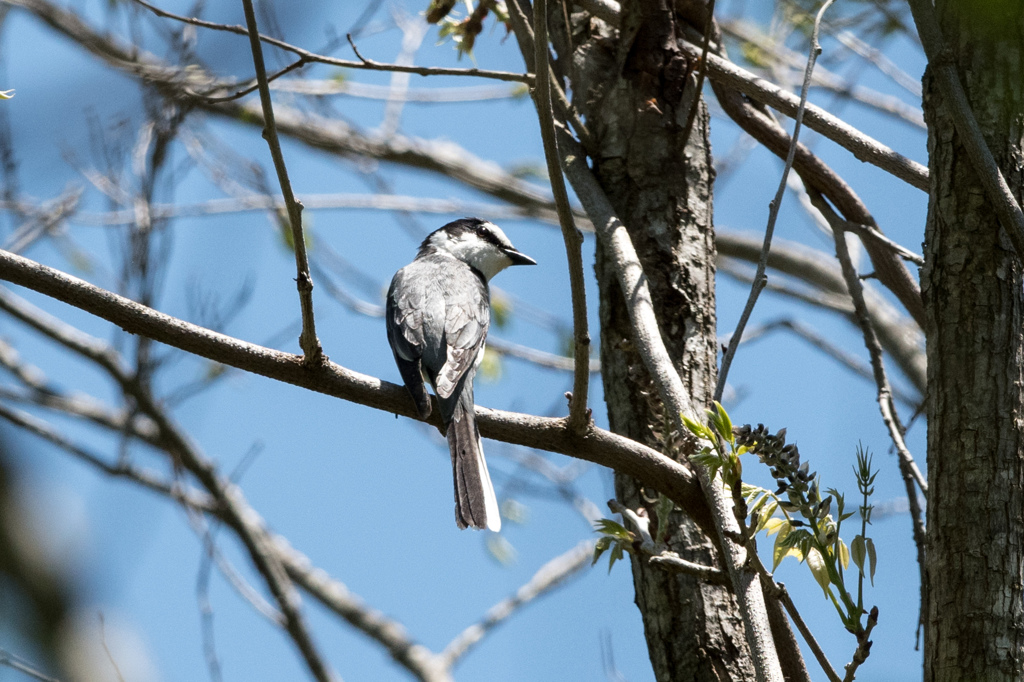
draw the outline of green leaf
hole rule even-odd
[[[865,542],[865,538],[861,535],[857,535],[853,540],[850,546],[851,557],[854,564],[858,567],[861,575],[864,575],[864,561],[866,553]]]
[[[873,587],[873,580],[875,573],[877,559],[875,547],[872,538],[866,538],[865,541],[869,563],[869,571],[871,583]]]
[[[725,409],[717,400],[714,404],[718,416],[719,428],[719,433],[726,442],[734,443],[735,438],[732,431],[733,427],[731,420]]]
[[[783,521],[782,525],[777,528],[778,535],[775,541],[773,549],[773,571],[775,571],[787,553],[790,547],[786,541],[792,530],[791,524],[787,521]]]
[[[773,501],[766,504],[761,512],[758,524],[754,531],[755,534],[767,527],[768,523],[772,520],[777,509],[777,504]],[[782,519],[776,519],[780,521]]]
[[[615,543],[610,553],[608,572],[609,574],[616,561],[623,558],[623,547],[622,543]]]
[[[844,570],[848,569],[850,561],[850,551],[847,545],[840,539],[838,540],[839,560]]]
[[[594,554],[591,566],[595,565],[605,551],[611,546],[612,538],[605,536],[598,540],[595,546]]]
[[[817,548],[812,547],[807,553],[806,558],[806,562],[814,578],[822,588],[826,599],[828,596],[828,589],[830,581],[826,564],[821,554]]]
[[[769,517],[764,519],[760,525],[765,531],[767,536],[770,536],[782,530],[783,528],[787,528],[786,533],[788,534],[789,521],[778,517]]]
[[[596,527],[595,531],[610,537],[627,542],[632,542],[634,538],[633,534],[620,524],[612,519],[603,518],[595,522]]]
[[[682,421],[688,430],[693,434],[699,438],[708,439],[707,428],[684,414],[681,414]]]

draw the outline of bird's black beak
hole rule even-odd
[[[513,249],[506,249],[505,253],[512,262],[513,265],[537,265],[536,261],[530,257]]]

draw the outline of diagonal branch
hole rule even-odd
[[[491,607],[480,621],[468,627],[456,636],[438,656],[440,664],[450,669],[490,632],[489,631],[503,622],[519,609],[573,577],[581,571],[589,567],[594,550],[595,540],[584,540],[571,549],[547,562],[534,574],[532,578],[512,595]]]
[[[580,148],[564,134],[563,161],[568,176],[588,213],[600,239],[604,242],[613,259],[619,284],[626,300],[639,351],[671,415],[677,429],[684,431],[682,416],[701,420],[675,369],[660,333],[646,278],[626,228],[617,217],[602,189],[586,165]],[[731,510],[731,502],[718,482],[711,479],[706,468],[700,467],[698,472],[723,549],[723,555],[742,614],[755,668],[760,678],[766,680],[782,680],[781,671],[768,620],[763,592],[756,575],[747,568],[747,553],[743,546],[733,541],[739,529]]]
[[[415,417],[416,410],[405,388],[328,363],[320,368],[307,368],[300,357],[235,339],[164,314],[34,261],[0,251],[0,277],[94,314],[132,333],[142,335],[207,359],[332,396],[404,416]],[[670,497],[707,529],[713,527],[702,499],[700,484],[687,468],[654,450],[616,434],[595,427],[582,437],[566,429],[564,420],[477,407],[478,421],[483,437],[564,454],[612,468],[632,476]],[[118,371],[119,365],[96,340],[77,331],[69,331],[62,323],[24,303],[12,308],[0,300],[0,307],[49,337],[97,362],[103,369]],[[440,428],[439,416],[435,414],[427,421]]]
[[[928,191],[928,169],[923,165],[905,157],[817,106],[809,103],[805,109],[804,123],[809,128],[838,144],[852,153],[857,159],[871,164],[923,191]],[[707,58],[708,75],[712,81],[736,90],[791,117],[795,117],[800,107],[800,98],[744,69],[719,55],[709,54]],[[700,46],[682,40],[679,45],[690,59],[698,59],[701,54]]]

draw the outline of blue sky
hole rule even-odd
[[[496,486],[526,506],[525,523],[506,523],[502,535],[516,556],[508,566],[494,560],[485,535],[455,528],[447,450],[439,436],[415,422],[234,371],[208,391],[176,408],[175,415],[205,452],[229,472],[253,449],[259,452],[240,479],[247,498],[273,528],[374,608],[402,622],[413,637],[436,651],[531,577],[543,563],[593,535],[581,516],[562,501],[515,488],[521,473],[505,444],[485,443]],[[72,574],[81,591],[85,643],[108,678],[113,679],[97,627],[102,613],[110,654],[130,679],[179,680],[207,678],[195,594],[202,546],[180,508],[128,484],[107,480],[31,436],[15,440],[34,529]],[[86,150],[89,116],[105,126],[123,117],[130,132],[139,124],[136,85],[59,38],[25,13],[12,12],[4,26],[0,89],[17,88],[16,99],[3,103],[10,116],[24,192],[43,201],[84,180],[76,168],[96,164]],[[906,496],[874,399],[875,389],[797,339],[778,333],[741,348],[729,377],[741,400],[729,405],[734,420],[785,428],[827,486],[856,493],[851,467],[858,441],[876,452],[879,503]],[[486,638],[454,671],[462,680],[602,680],[602,658],[610,649],[619,672],[631,682],[653,680],[627,565],[619,564],[610,573],[598,566],[516,615]],[[266,215],[248,213],[174,221],[171,253],[157,307],[170,314],[195,320],[197,296],[228,302],[242,285],[252,285],[251,299],[224,330],[233,336],[295,352],[298,318],[293,259]],[[918,585],[909,517],[897,514],[874,523],[880,567],[866,601],[882,609],[874,648],[858,679],[881,680],[919,675],[920,655],[914,648]],[[400,125],[404,135],[450,140],[501,166],[543,165],[537,123],[528,98],[475,103],[406,105]],[[306,674],[290,643],[215,574],[210,587],[218,656],[226,680],[285,679]],[[386,211],[323,210],[312,213],[311,232],[381,287],[414,255],[418,239]],[[919,251],[927,196],[810,134],[816,150],[860,193],[889,237]],[[518,219],[501,223],[518,248],[539,260],[538,268],[509,270],[494,281],[503,291],[566,321],[571,316],[561,235],[551,226]],[[319,336],[330,359],[350,369],[398,382],[381,321],[354,313],[330,299],[320,287],[315,296]],[[714,218],[720,228],[762,231],[783,164],[758,148],[719,185]],[[562,414],[570,375],[504,358],[499,378],[477,382],[478,404],[539,414]],[[377,646],[306,599],[307,611],[326,657],[345,680],[408,680]],[[297,194],[370,193],[365,168],[285,141],[284,150]],[[855,646],[803,566],[791,562],[778,571],[837,668],[847,662]],[[114,389],[95,370],[10,322],[1,332],[57,383],[111,400]],[[315,49],[326,43],[327,25],[344,34],[365,3],[320,4],[304,0],[276,8],[285,39]],[[116,286],[107,229],[73,222],[67,235],[97,260],[89,271],[68,262],[67,253],[44,242],[26,254],[106,287]],[[924,132],[815,92],[812,99],[917,161],[926,162]],[[842,319],[766,294],[754,312],[753,325],[781,317],[798,317],[848,351],[866,360],[859,332]],[[382,165],[375,170],[397,195],[494,201],[429,173]],[[220,74],[249,74],[248,43],[241,37],[198,31],[199,52]],[[200,115],[203,130],[269,170],[269,152],[255,129]],[[496,337],[560,353],[563,339],[532,319],[524,304]],[[523,70],[514,42],[489,26],[478,40],[475,61],[481,68]],[[831,252],[791,194],[782,207],[776,235]],[[160,199],[191,203],[224,195],[199,170],[189,170]],[[383,103],[343,97],[330,100],[336,114],[367,131],[380,123]],[[748,289],[724,276],[718,279],[719,332],[732,331]],[[92,334],[123,344],[110,325],[25,291],[20,294]],[[588,464],[576,487],[602,509],[612,493],[610,472]],[[358,39],[363,55],[383,61],[395,59],[401,34],[392,28]],[[76,440],[113,458],[119,441],[68,420],[52,420]],[[158,378],[167,392],[206,371],[205,363],[184,357]],[[416,59],[418,64],[457,65],[454,50],[430,33]],[[885,45],[888,54],[916,78],[924,62],[909,41],[897,39]],[[723,156],[737,140],[734,127],[717,116],[712,123],[713,152]],[[241,24],[241,3],[209,3],[207,18]],[[867,68],[859,82],[916,103],[877,72]],[[591,325],[597,329],[597,295],[592,277],[593,241],[585,244]],[[223,550],[247,578],[259,583],[235,543],[222,532]],[[467,80],[412,77],[412,88],[468,86]],[[925,428],[919,420],[907,442],[923,466]],[[454,216],[418,215],[413,230],[429,231]],[[346,71],[353,82],[388,84],[388,74]],[[97,23],[107,15],[102,3],[73,4]],[[599,381],[590,396],[598,424],[606,425]],[[142,449],[131,449],[137,461],[159,469],[163,461]],[[84,211],[109,208],[93,189],[86,192]],[[17,652],[22,644],[0,628],[0,648]],[[578,466],[566,456],[544,455],[556,467]],[[364,299],[380,304],[382,294],[352,289]],[[397,6],[412,14],[423,8],[411,0]],[[310,69],[311,76],[331,77],[332,69]],[[386,8],[376,18],[390,25]]]

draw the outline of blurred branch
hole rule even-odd
[[[481,160],[455,144],[442,140],[433,141],[396,135],[386,140],[366,136],[340,121],[303,113],[293,108],[277,105],[275,115],[278,132],[324,152],[345,156],[366,157],[439,173],[514,205],[538,212],[551,209],[551,200],[540,189],[523,182],[505,172],[495,164]],[[55,30],[114,67],[151,84],[169,97],[189,101],[199,108],[231,120],[261,127],[265,124],[260,106],[231,101],[216,103],[197,96],[196,91],[220,88],[232,90],[235,83],[221,80],[193,65],[188,68],[172,66],[134,46],[126,45],[108,34],[102,34],[85,23],[75,14],[44,0],[0,0],[0,5],[8,5],[28,10]]]
[[[320,660],[300,611],[298,596],[282,565],[268,545],[268,534],[260,518],[248,505],[238,488],[220,478],[212,464],[195,449],[190,440],[164,412],[145,386],[125,366],[119,355],[104,343],[37,309],[5,291],[0,300],[0,307],[16,318],[70,350],[92,361],[105,371],[135,403],[139,411],[154,421],[164,450],[170,453],[174,462],[191,472],[222,511],[222,517],[242,542],[286,619],[286,629],[312,669]],[[144,306],[112,293],[89,287],[86,283],[36,264],[37,273],[49,271],[50,284],[65,290],[80,304],[86,299],[100,297],[108,306],[115,301],[138,310],[151,310]],[[192,325],[174,320],[170,334],[179,337]],[[23,265],[33,261],[0,251],[0,260],[16,259]],[[335,679],[324,667],[316,677],[325,681]],[[300,372],[306,371],[300,358],[288,356]],[[132,331],[132,324],[122,320],[121,325],[126,331]],[[6,275],[12,274],[6,266],[0,266],[0,271]],[[211,332],[205,334],[222,337]]]
[[[805,341],[855,374],[870,381],[874,382],[874,377],[871,367],[865,364],[858,358],[848,353],[832,343],[809,326],[802,323],[798,320],[786,319],[777,319],[750,330],[745,334],[742,344],[748,344],[779,329],[788,331]],[[921,398],[914,398],[897,389],[892,388],[893,396],[914,408],[918,406]]]
[[[770,268],[800,280],[827,295],[829,303],[841,303],[842,307],[828,307],[847,316],[855,324],[859,324],[849,303],[849,293],[840,268],[831,255],[795,242],[780,240],[773,247],[768,263]],[[924,395],[926,384],[926,367],[922,336],[915,323],[901,314],[881,295],[872,289],[863,287],[868,312],[883,345],[920,393]],[[760,239],[755,235],[749,235],[729,230],[718,229],[716,241],[719,257],[735,258],[756,263],[760,249]],[[824,305],[824,301],[814,301],[808,298],[801,299],[816,305]]]
[[[517,590],[514,594],[490,608],[481,620],[465,629],[454,638],[438,656],[440,664],[450,669],[489,633],[495,627],[503,622],[521,608],[561,585],[566,581],[590,566],[595,544],[595,540],[584,540],[568,551],[544,564],[529,581]]]
[[[262,34],[258,34],[260,41],[297,55],[305,62],[314,62],[347,68],[383,71],[402,72],[426,76],[435,75],[480,77],[506,81],[513,81],[532,84],[532,75],[478,69],[430,67],[420,67],[381,63],[363,58],[352,44],[353,49],[360,61],[345,60],[318,54]],[[246,36],[250,33],[244,26],[228,25],[178,15],[161,9],[142,0],[133,1],[159,16],[199,27]],[[14,4],[20,4],[20,0],[10,0]]]
[[[306,211],[339,209],[397,211],[416,213],[474,215],[496,220],[507,219],[534,219],[557,225],[557,214],[551,209],[538,211],[500,204],[489,204],[449,199],[382,194],[306,194],[298,197]],[[260,194],[251,194],[245,196],[210,200],[194,204],[155,204],[152,209],[154,219],[167,219],[179,217],[201,217],[240,213],[284,210],[284,204],[280,197],[272,197]],[[117,226],[129,223],[134,217],[128,209],[101,213],[79,212],[74,215],[74,223],[103,226]],[[29,208],[29,204],[0,201],[0,209]],[[583,229],[592,230],[588,220],[583,219]]]
[[[841,77],[818,65],[812,80],[812,85],[829,91],[839,96],[922,129],[926,128],[920,107],[915,107],[904,102],[898,97],[882,93]],[[751,23],[740,19],[719,21],[723,32],[739,40],[752,45],[768,60],[772,60],[786,67],[803,67],[805,61],[803,56],[788,48],[784,43],[772,39]],[[857,48],[857,53],[870,62],[879,65],[883,56],[877,51],[864,44],[846,30],[842,39],[839,35],[833,36],[851,50]],[[902,74],[898,81],[901,85],[915,82],[897,69],[896,73]],[[917,82],[915,96],[920,97],[920,83]]]
[[[6,666],[40,682],[60,682],[60,680],[49,676],[40,671],[38,668],[11,653],[4,650],[0,649],[0,666]]]

